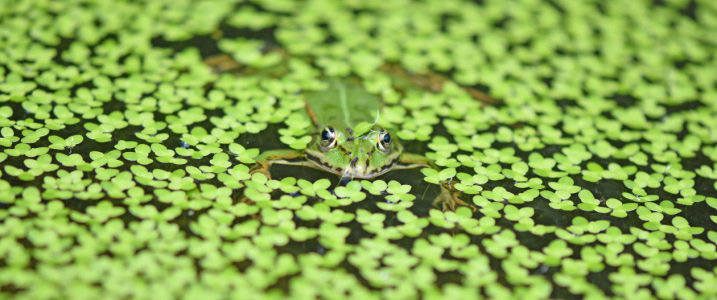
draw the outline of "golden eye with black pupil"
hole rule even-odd
[[[325,151],[327,151],[335,147],[337,143],[337,138],[336,133],[333,127],[329,126],[322,131],[321,136],[320,150]]]
[[[386,154],[390,153],[391,149],[390,147],[391,143],[391,139],[390,135],[386,130],[382,129],[379,134],[377,145],[378,149],[382,152]]]

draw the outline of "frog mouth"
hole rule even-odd
[[[393,159],[379,169],[369,169],[369,162],[365,160],[365,165],[362,167],[357,165],[358,158],[354,158],[349,165],[344,171],[341,175],[341,179],[349,178],[353,180],[354,179],[372,179],[382,175],[386,173],[392,169],[392,168],[398,161],[397,159]]]
[[[368,169],[368,161],[364,167],[358,166],[358,158],[353,159],[346,168],[337,167],[333,167],[329,165],[320,158],[313,155],[307,155],[308,160],[312,163],[313,167],[331,173],[338,175],[343,179],[349,178],[350,179],[372,179],[387,172],[390,166],[392,166],[394,162],[388,164],[379,170],[372,170]]]
[[[360,162],[358,157],[353,157],[346,167],[340,167],[329,165],[328,162],[319,155],[317,155],[311,151],[306,151],[306,159],[311,162],[311,167],[335,174],[341,177],[341,179],[373,179],[386,173],[392,169],[400,160],[400,156],[394,156],[389,158],[389,159],[382,167],[374,169],[370,167],[369,159]],[[350,156],[350,152],[344,150],[345,156]]]

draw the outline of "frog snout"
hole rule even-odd
[[[350,168],[353,172],[353,174],[357,175],[364,174],[366,171],[366,165],[361,163],[357,163],[359,159],[357,156],[356,158],[352,159],[350,163]]]

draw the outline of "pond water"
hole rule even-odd
[[[0,298],[46,299],[89,298],[448,298],[717,298],[717,121],[717,74],[714,70],[717,5],[707,1],[624,2],[524,1],[155,1],[146,4],[112,1],[58,2],[40,0],[4,3],[0,18],[0,132]],[[313,168],[302,155],[322,134],[306,112],[306,95],[318,95],[338,79],[350,82],[380,101],[379,113],[355,137],[383,127],[404,149],[404,158],[422,159],[420,167],[392,170],[376,178],[351,180]],[[290,166],[277,163],[264,171],[256,166],[277,149],[293,155]],[[338,105],[318,113],[345,115]],[[367,113],[353,105],[352,115]]]

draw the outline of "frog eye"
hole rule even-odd
[[[377,145],[378,149],[383,152],[387,154],[391,151],[390,144],[391,146],[391,137],[389,133],[386,130],[382,129],[379,134]]]
[[[333,127],[329,126],[323,130],[321,134],[321,138],[320,149],[323,151],[327,151],[330,149],[335,147],[337,143],[337,140],[336,133]]]

